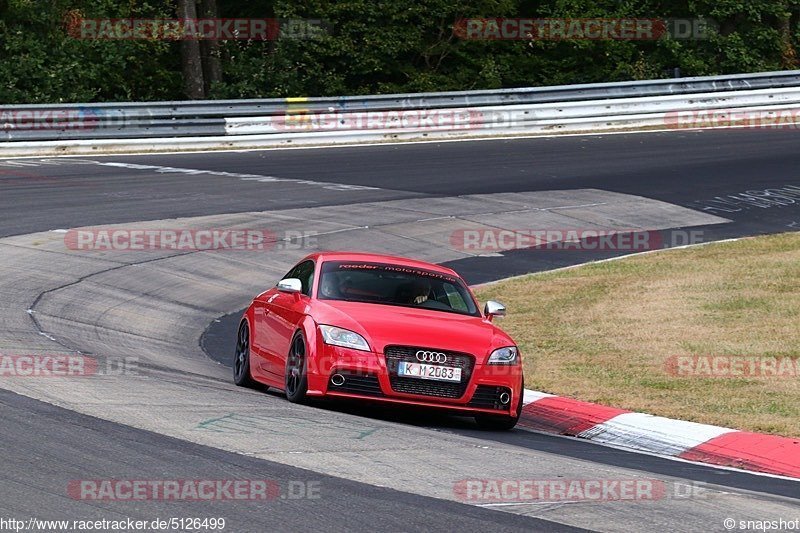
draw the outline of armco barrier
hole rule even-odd
[[[793,122],[800,104],[800,70],[742,75],[484,91],[321,98],[97,104],[21,105],[0,107],[0,156],[222,148],[349,143],[479,136],[491,136],[690,127],[692,122],[681,122],[681,113],[715,110],[714,121],[727,122],[726,112],[756,114],[765,126],[772,121]]]

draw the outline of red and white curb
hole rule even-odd
[[[800,439],[747,432],[716,426],[672,419],[594,404],[526,389],[523,400],[524,405],[519,425],[533,430],[581,438],[600,443],[664,456],[784,476],[800,478]]]

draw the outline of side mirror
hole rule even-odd
[[[289,293],[300,293],[302,289],[302,284],[300,280],[295,278],[285,278],[287,279],[280,280],[277,285],[277,289],[282,292]]]
[[[486,302],[484,310],[484,315],[491,321],[495,317],[499,317],[506,316],[507,310],[505,306],[499,302],[490,300]]]

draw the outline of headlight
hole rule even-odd
[[[512,346],[508,347],[499,348],[493,351],[488,360],[488,364],[512,364],[517,361],[518,351],[517,347]]]
[[[370,348],[366,340],[360,335],[352,331],[333,326],[325,325],[320,325],[319,328],[322,333],[325,344],[333,345],[365,351],[370,351]]]

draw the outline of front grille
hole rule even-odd
[[[383,396],[377,375],[342,371],[338,373],[345,377],[345,381],[342,385],[336,386],[329,379],[328,390],[334,392],[342,392],[370,396]]]
[[[492,386],[488,385],[479,385],[472,397],[468,405],[472,407],[491,409],[505,410],[509,408],[508,404],[504,405],[500,402],[500,395],[505,392],[511,396],[511,390],[505,387]]]
[[[391,386],[394,391],[404,393],[438,397],[447,398],[459,398],[463,396],[471,377],[475,362],[475,358],[469,354],[423,347],[393,346],[385,347],[384,352]],[[403,361],[419,363],[415,355],[418,350],[427,350],[440,352],[445,354],[448,360],[440,365],[462,368],[462,377],[460,383],[427,380],[409,377],[401,377],[397,375],[399,362]]]

